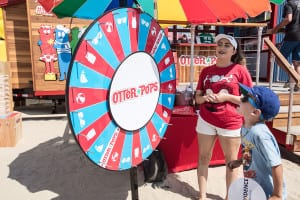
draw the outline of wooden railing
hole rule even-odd
[[[264,38],[265,45],[266,44],[269,48],[269,49],[271,52],[275,57],[276,62],[278,65],[280,67],[286,71],[288,73],[289,77],[293,78],[295,81],[294,83],[290,83],[290,95],[289,100],[288,115],[287,132],[286,143],[288,144],[290,139],[289,139],[291,135],[290,134],[291,130],[292,118],[292,111],[293,101],[294,87],[296,83],[299,87],[300,85],[300,76],[291,65],[287,60],[281,53],[278,49],[272,42],[269,38]],[[272,87],[272,80],[274,78],[270,78],[270,87]],[[272,77],[273,70],[270,70],[270,77]],[[273,69],[273,66],[270,67]]]
[[[287,60],[281,53],[278,49],[272,42],[269,38],[264,38],[265,45],[266,44],[269,48],[271,52],[272,52],[276,59],[276,63],[289,74],[289,76],[293,78],[298,86],[300,86],[300,76],[291,65]],[[272,81],[271,79],[270,81]]]

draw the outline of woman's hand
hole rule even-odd
[[[239,105],[241,101],[241,96],[237,96],[230,94],[221,92],[217,94],[216,94],[215,98],[215,102],[213,103],[218,103],[227,102],[225,101],[230,102],[234,104]]]
[[[202,104],[206,102],[212,103],[216,103],[216,95],[214,94],[206,95],[202,96],[201,94],[197,94],[196,92],[195,99],[196,103],[198,104]]]
[[[228,93],[217,93],[219,94],[214,94],[214,103],[221,103],[227,101],[228,101],[228,97],[229,97]]]
[[[217,95],[215,94],[208,94],[210,95],[205,95],[204,98],[206,101],[206,102],[213,103],[218,103],[217,100]]]
[[[208,101],[207,97],[205,94],[203,97],[203,92],[201,90],[197,90],[195,94],[195,103],[198,104],[202,104],[207,101]]]
[[[196,91],[195,96],[195,100],[197,104],[202,104],[206,102],[213,103],[222,103],[227,101],[236,104],[240,104],[240,98],[242,97],[238,96],[232,95],[225,92],[219,92],[218,94],[212,93],[211,93],[204,95],[203,96],[201,91]]]
[[[221,103],[227,101],[227,94],[217,94],[211,93],[213,94],[203,95],[205,96],[197,95],[196,96],[196,103],[201,104],[205,102],[212,103]]]

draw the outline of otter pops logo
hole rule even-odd
[[[112,103],[115,104],[121,103],[127,101],[133,100],[137,98],[142,97],[146,95],[149,95],[157,91],[158,91],[159,83],[157,82],[153,82],[155,83],[150,83],[146,85],[142,85],[137,87],[138,88],[131,88],[123,89],[119,91],[114,92],[112,95]]]
[[[122,128],[129,131],[133,131],[143,127],[151,118],[155,110],[158,101],[160,89],[160,82],[158,68],[152,57],[146,53],[142,52],[138,52],[131,55],[125,59],[116,72],[112,81],[109,97],[109,104],[112,115],[116,123]]]

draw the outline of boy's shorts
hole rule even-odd
[[[213,125],[209,123],[202,119],[202,118],[199,114],[198,117],[196,128],[196,132],[199,134],[200,133],[206,135],[218,135],[226,137],[240,137],[240,133],[241,129],[240,128],[238,129],[232,130],[220,128]]]

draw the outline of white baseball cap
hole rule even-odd
[[[231,43],[235,50],[236,48],[237,50],[237,42],[234,37],[233,37],[230,35],[223,34],[219,34],[215,37],[215,41],[217,42],[221,39],[226,39]]]

